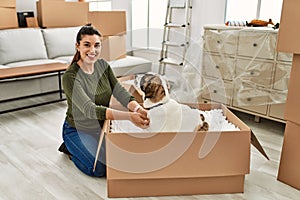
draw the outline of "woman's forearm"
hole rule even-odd
[[[130,101],[127,106],[127,108],[131,111],[137,112],[135,111],[139,110],[137,109],[141,107],[136,101]]]
[[[106,111],[106,119],[111,120],[129,120],[131,119],[130,114],[131,114],[130,112],[115,110],[116,109],[107,108]]]
[[[146,114],[146,112],[144,113],[139,113],[143,111],[143,109],[142,108],[137,111],[139,112],[131,112],[115,110],[110,108],[107,108],[106,111],[106,119],[111,120],[129,120],[137,126],[141,128],[146,128],[148,127],[150,122]]]

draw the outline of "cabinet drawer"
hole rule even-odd
[[[271,100],[270,105],[269,116],[272,117],[284,120],[284,112],[286,103],[287,95],[287,91],[283,92],[272,92],[271,95],[272,102]]]
[[[205,30],[204,37],[204,50],[209,52],[213,52],[217,53],[224,54],[234,55],[236,51],[237,39],[238,31],[223,31],[209,30]]]
[[[288,90],[288,82],[290,78],[291,66],[292,68],[291,64],[285,64],[277,63],[275,69],[274,81],[273,86],[274,89],[281,90],[283,91]]]
[[[227,57],[223,56],[219,56],[208,54],[204,54],[203,59],[203,72],[205,75],[217,78],[221,78],[227,80],[233,80],[234,75],[235,71],[235,63],[234,59]]]
[[[218,79],[212,79],[206,78],[204,77],[202,82],[204,83],[202,85],[203,89],[201,95],[202,99],[204,99],[215,102],[222,103],[228,105],[232,104],[231,103],[232,89],[232,85],[231,83],[223,82],[222,80]]]
[[[271,87],[272,79],[272,75],[273,63],[259,61],[255,61],[243,59],[239,59],[237,60],[236,69],[236,77],[237,81],[241,81],[249,83],[248,84],[270,88]]]
[[[238,108],[243,109],[261,114],[266,115],[267,113],[267,106],[269,98],[270,92],[266,91],[256,88],[249,86],[246,84],[241,84],[241,86],[239,85],[235,85],[234,93],[233,98],[233,106]]]
[[[238,47],[238,55],[251,57],[258,58],[274,59],[276,40],[276,34],[269,33],[265,32],[242,31],[241,31],[239,32]]]
[[[270,109],[269,116],[272,117],[284,120],[284,113],[285,107],[285,103],[282,103],[278,104],[272,104],[270,105]]]
[[[280,61],[292,62],[293,56],[293,54],[291,53],[278,52],[277,55],[277,60]]]

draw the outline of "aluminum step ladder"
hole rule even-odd
[[[159,65],[159,69],[158,73],[164,76],[166,66],[184,66],[185,62],[185,55],[190,42],[190,27],[192,7],[192,0],[168,0],[166,16],[165,20],[162,47],[160,55]],[[184,18],[181,17],[184,15]]]

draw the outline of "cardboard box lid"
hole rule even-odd
[[[300,17],[299,13],[300,5],[300,1],[296,0],[283,0],[283,3],[281,16],[280,27],[278,32],[277,45],[277,50],[282,52],[299,53],[300,53],[300,46],[299,27],[296,25],[300,24]]]
[[[300,114],[299,116],[300,110],[300,99],[299,95],[300,81],[299,77],[300,75],[300,55],[298,54],[294,54],[293,59],[292,67],[290,75],[288,91],[285,110],[284,117],[286,120],[291,121],[295,123],[300,124]]]
[[[124,11],[94,11],[88,13],[88,21],[91,23],[101,32],[102,36],[122,35],[127,33],[126,32],[126,12]]]
[[[227,131],[222,133],[218,132],[176,133],[156,133],[150,134],[135,133],[131,134],[117,133],[106,133],[107,161],[108,169],[107,176],[110,180],[115,179],[125,179],[164,178],[166,177],[173,178],[229,176],[240,175],[249,173],[250,161],[250,129],[224,106],[219,105],[223,110],[227,118],[241,129],[240,131]],[[213,148],[204,157],[200,158],[202,144],[206,136],[210,137]],[[205,104],[201,108],[217,108],[219,106]],[[124,156],[122,152],[126,152]]]

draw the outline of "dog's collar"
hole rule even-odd
[[[160,106],[164,104],[162,103],[158,103],[160,104],[157,104],[153,106],[146,108],[147,110],[151,110],[152,109]]]
[[[166,96],[160,101],[155,103],[151,102],[151,100],[147,98],[144,102],[143,105],[145,109],[154,108],[158,106],[162,105],[166,103],[170,100],[169,97],[170,96]]]

